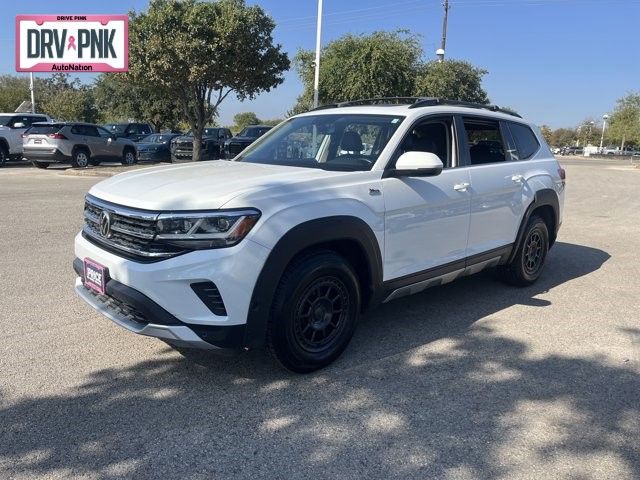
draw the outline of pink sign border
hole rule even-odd
[[[50,69],[54,65],[82,65],[91,66],[92,70],[61,70],[61,72],[72,73],[116,72],[126,72],[129,68],[129,18],[127,14],[106,15],[72,15],[86,17],[81,20],[58,20],[59,15],[17,15],[15,21],[15,66],[17,72],[59,72]],[[20,68],[19,64],[20,60],[20,51],[19,44],[20,40],[19,29],[21,21],[34,21],[41,26],[44,22],[51,21],[59,22],[63,21],[68,22],[85,22],[99,22],[103,25],[107,25],[110,21],[124,21],[125,31],[125,51],[124,64],[123,68],[115,68],[107,64],[98,62],[90,63],[66,63],[62,62],[54,63],[39,63],[29,68]]]

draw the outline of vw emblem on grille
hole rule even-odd
[[[107,238],[111,238],[111,217],[110,213],[106,211],[102,211],[100,218],[100,232],[103,237]]]

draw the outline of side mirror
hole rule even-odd
[[[385,171],[384,177],[414,177],[437,176],[443,171],[443,164],[440,158],[435,154],[430,152],[410,151],[402,154],[397,160],[395,168],[390,170]]]
[[[21,122],[15,122],[13,126],[14,129],[18,129],[25,128],[25,124]]]

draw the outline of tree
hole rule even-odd
[[[28,77],[21,77],[13,75],[0,75],[0,112],[12,112],[24,101],[30,100],[29,81]]]
[[[548,145],[553,145],[552,143],[553,133],[552,129],[547,125],[543,125],[539,128]]]
[[[627,142],[636,144],[640,144],[640,92],[635,93],[630,93],[619,99],[610,120],[610,124],[607,130],[608,136],[612,139],[619,141],[621,150],[623,150]]]
[[[45,113],[58,120],[71,121],[84,121],[94,123],[97,118],[97,111],[93,95],[92,87],[88,85],[82,84],[78,78],[70,79],[68,74],[62,73],[55,73],[50,77],[42,80],[40,85],[37,90],[40,99],[36,101],[36,105],[39,112]]]
[[[280,44],[274,44],[272,34],[276,24],[259,6],[246,6],[243,0],[221,0],[214,2],[163,0],[152,0],[146,12],[130,14],[129,41],[130,78],[145,88],[157,88],[162,94],[176,98],[194,134],[193,160],[200,160],[203,128],[216,116],[219,105],[232,93],[241,100],[254,98],[259,92],[268,91],[283,82],[283,74],[289,67],[289,61]]]
[[[421,65],[422,51],[418,37],[405,31],[389,32],[378,31],[368,35],[347,35],[329,43],[322,49],[319,96],[320,104],[330,103],[376,97],[397,96],[410,96],[414,89],[415,77]],[[305,90],[290,113],[294,114],[306,111],[312,107],[313,97],[314,55],[312,51],[299,50],[294,59],[294,64]]]
[[[261,121],[254,112],[243,112],[236,114],[233,118],[235,125],[232,127],[233,131],[238,132],[245,128],[245,127],[249,125],[253,125],[262,123]]]
[[[465,61],[453,60],[440,61],[433,61],[426,64],[419,72],[415,82],[414,95],[421,96],[442,98],[486,104],[490,102],[488,96],[482,86],[482,79],[488,72]]]
[[[148,121],[157,132],[165,128],[176,129],[183,119],[183,110],[175,97],[163,94],[161,90],[151,88],[147,85],[140,85],[128,78],[126,74],[116,73],[107,73],[98,77],[95,83],[94,92],[96,103],[100,111],[100,118],[102,122],[137,120],[142,121]]]
[[[549,144],[558,147],[562,147],[572,145],[574,144],[577,138],[577,134],[575,129],[569,128],[558,128],[552,132],[550,139]]]

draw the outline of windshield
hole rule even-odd
[[[243,137],[257,138],[259,137],[271,129],[267,128],[253,127],[246,127],[236,136]]]
[[[113,133],[124,133],[125,130],[127,125],[125,124],[104,124],[103,127]]]
[[[248,147],[236,160],[243,162],[316,168],[331,170],[360,171],[370,170],[387,143],[405,118],[401,116],[353,114],[349,115],[330,114],[292,118],[269,132],[264,138]]]
[[[35,124],[29,129],[24,133],[31,135],[47,135],[57,133],[65,125],[59,124],[49,124],[45,125]]]
[[[10,121],[13,117],[12,115],[0,115],[0,126],[6,126]]]
[[[146,137],[141,140],[142,143],[163,143],[169,141],[169,140],[171,136],[163,134],[153,134]]]

